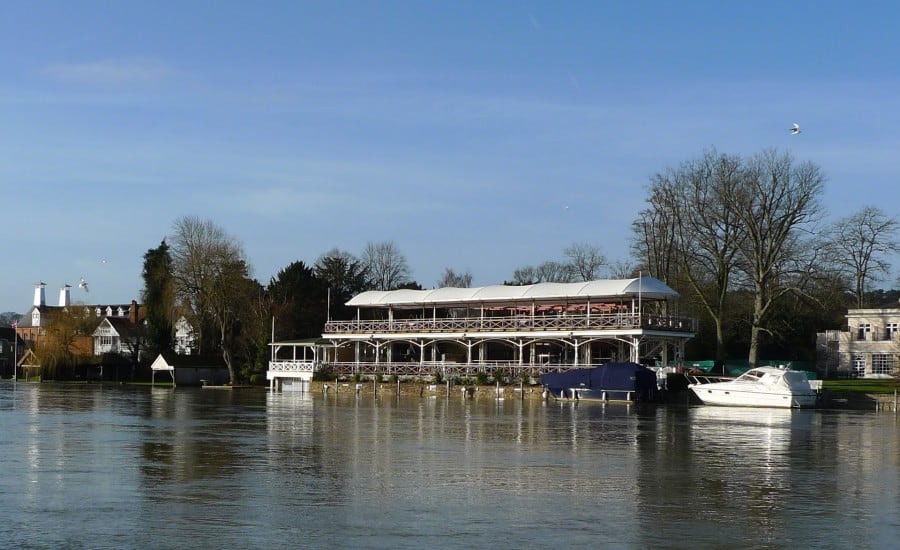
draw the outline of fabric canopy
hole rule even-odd
[[[438,307],[455,307],[491,303],[533,303],[614,300],[636,297],[654,300],[661,300],[678,297],[678,293],[659,280],[651,277],[642,277],[631,279],[601,280],[573,283],[542,283],[520,286],[496,285],[472,288],[457,288],[449,287],[427,290],[366,291],[350,299],[345,305],[353,307],[380,307],[413,308],[429,306]]]

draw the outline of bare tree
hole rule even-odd
[[[639,275],[640,271],[633,263],[627,260],[617,260],[610,265],[610,277],[614,279],[624,279],[633,278]]]
[[[220,352],[229,372],[231,383],[235,382],[235,370],[232,361],[242,314],[245,309],[250,271],[242,246],[211,221],[190,217],[182,217],[175,221],[171,247],[173,274],[177,296],[192,310],[201,350],[215,348]]]
[[[867,290],[867,282],[878,280],[889,273],[891,266],[884,256],[900,251],[896,238],[898,223],[896,219],[887,217],[880,209],[874,206],[866,206],[861,211],[838,220],[831,226],[828,234],[830,242],[828,246],[832,254],[832,258],[841,272],[854,282],[853,290],[857,308],[865,307],[865,294]]]
[[[599,278],[599,271],[608,261],[597,246],[592,245],[585,243],[575,243],[564,249],[564,255],[568,258],[570,267],[575,279],[583,281],[591,281]]]
[[[824,178],[819,167],[809,161],[796,165],[791,154],[768,150],[751,158],[742,174],[740,185],[725,195],[726,207],[736,216],[747,235],[741,241],[741,260],[739,265],[753,298],[749,358],[750,366],[757,366],[761,335],[769,330],[766,324],[774,305],[785,293],[797,290],[801,286],[795,283],[810,274],[817,248],[807,245],[811,233],[804,232],[816,222],[821,213],[818,201],[824,185]]]
[[[636,225],[642,232],[647,261],[664,271],[670,279],[675,275],[689,286],[704,310],[713,322],[716,334],[716,360],[724,360],[726,353],[724,326],[726,315],[726,299],[731,288],[731,279],[740,258],[741,243],[744,238],[744,228],[737,215],[730,207],[728,198],[737,192],[742,182],[742,163],[740,158],[708,151],[701,158],[683,163],[680,167],[655,176],[651,183],[650,206]],[[651,220],[666,220],[663,224],[646,223]]]
[[[471,287],[473,278],[471,272],[467,270],[461,273],[456,273],[452,268],[446,267],[441,279],[437,283],[438,288],[450,287],[461,288],[467,288]]]
[[[376,242],[368,242],[362,254],[362,262],[370,279],[370,284],[377,290],[393,290],[410,282],[410,270],[405,257],[393,241]]]
[[[640,263],[646,267],[650,275],[672,286],[677,272],[677,260],[680,253],[675,245],[675,218],[672,210],[671,195],[665,192],[664,188],[652,184],[649,196],[647,200],[649,206],[640,213],[638,218],[632,225],[632,254]]]

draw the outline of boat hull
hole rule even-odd
[[[749,388],[740,388],[728,383],[695,384],[689,387],[693,392],[704,404],[724,406],[765,407],[786,408],[803,408],[816,406],[817,397],[815,393],[804,394],[785,392],[760,391]]]

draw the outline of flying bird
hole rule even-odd
[[[790,130],[791,134],[794,135],[801,133],[800,126],[799,124],[795,122],[792,126]]]
[[[78,287],[86,292],[89,292],[88,284],[82,276],[81,278]]]

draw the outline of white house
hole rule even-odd
[[[133,324],[130,319],[115,317],[103,317],[97,327],[92,334],[94,355],[103,355],[107,353],[114,353],[131,358],[135,361],[140,361],[142,352],[147,343],[146,329],[143,323]]]
[[[817,334],[817,351],[819,367],[826,375],[843,374],[848,376],[872,378],[884,378],[894,376],[900,372],[900,308],[883,308],[881,309],[850,309],[846,315],[847,325],[843,330],[830,330]]]

